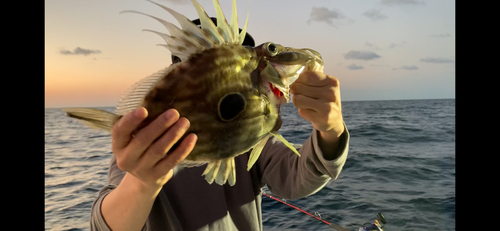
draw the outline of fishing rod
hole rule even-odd
[[[351,231],[345,228],[344,228],[339,225],[331,223],[322,219],[320,214],[317,212],[314,213],[314,215],[289,203],[284,199],[280,199],[262,192],[262,195],[275,200],[295,209],[312,217],[324,223],[337,230],[338,231]],[[383,231],[382,229],[382,225],[379,223],[386,224],[386,222],[385,218],[381,213],[377,213],[377,218],[374,223],[370,224],[371,223],[366,223],[361,227],[360,227],[358,231]]]

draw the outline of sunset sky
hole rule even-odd
[[[295,48],[311,48],[321,53],[325,63],[324,72],[340,79],[342,101],[365,100],[419,99],[455,98],[455,0],[348,0],[237,0],[239,24],[242,28],[248,11],[250,12],[248,30],[258,45],[268,41]],[[174,18],[167,12],[150,2],[142,0],[45,0],[45,108],[83,106],[87,107],[114,106],[124,91],[139,80],[171,64],[169,51],[163,47],[155,45],[165,43],[161,37],[152,33],[140,31],[146,29],[169,33],[157,20],[138,14],[119,14],[120,10],[135,10],[156,16],[178,25]],[[199,18],[189,0],[154,0],[156,2],[169,7],[192,19]],[[215,16],[212,0],[198,0],[210,16]],[[226,17],[230,18],[232,0],[219,0]]]

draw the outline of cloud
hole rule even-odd
[[[381,11],[379,10],[372,9],[374,10],[369,10],[364,13],[363,12],[363,16],[365,16],[369,18],[373,21],[382,20],[387,18],[387,16],[379,12]]]
[[[391,70],[418,70],[418,67],[414,65],[410,65],[412,66],[403,66],[400,68],[394,68]]]
[[[66,55],[83,55],[98,54],[103,53],[99,50],[96,50],[86,49],[78,47],[77,47],[72,51],[71,51],[63,49],[60,52],[61,54]]]
[[[387,67],[391,65],[385,64],[373,64],[369,66],[380,67]]]
[[[402,69],[407,70],[416,70],[419,68],[417,66],[413,65],[411,66],[402,66]]]
[[[355,51],[351,50],[346,54],[344,56],[345,59],[353,59],[366,60],[370,60],[380,58],[381,56],[371,51]]]
[[[416,0],[381,0],[381,3],[384,5],[393,6],[393,5],[397,6],[412,5],[425,5],[425,3],[424,1]]]
[[[443,34],[433,34],[432,37],[440,38],[445,37],[451,37],[451,34],[450,33],[447,33]]]
[[[455,61],[450,59],[440,58],[432,58],[426,57],[428,58],[424,58],[420,59],[421,62],[436,63],[454,63]]]
[[[364,67],[362,66],[357,65],[353,63],[353,64],[347,66],[347,69],[352,70],[357,70],[364,69]]]
[[[388,47],[391,49],[396,47],[399,46],[406,44],[406,41],[404,41],[400,43],[390,43]]]
[[[364,46],[365,44],[365,46],[373,49],[377,50],[380,48],[376,45],[368,42],[365,42]]]
[[[324,7],[312,7],[312,8],[309,19],[306,21],[309,25],[312,21],[320,22],[324,22],[328,24],[333,27],[336,27],[333,22],[334,20],[338,20],[343,19],[346,17],[337,9],[329,10],[328,8]]]

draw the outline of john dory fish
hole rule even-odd
[[[274,129],[279,117],[279,106],[289,101],[289,86],[303,70],[323,70],[323,62],[319,53],[310,49],[295,49],[268,42],[253,48],[241,45],[245,37],[248,20],[248,16],[240,34],[238,26],[235,0],[233,0],[232,16],[228,24],[217,0],[213,1],[216,11],[217,21],[216,26],[196,0],[191,0],[201,20],[201,29],[184,16],[165,6],[152,2],[174,15],[181,28],[159,18],[145,14],[157,20],[166,27],[170,35],[149,30],[161,36],[167,42],[164,46],[181,59],[182,63],[177,63],[139,81],[126,92],[119,102],[114,113],[88,108],[67,108],[63,109],[69,116],[80,120],[89,126],[110,131],[115,123],[124,115],[143,105],[148,111],[148,116],[137,129],[144,127],[169,108],[175,108],[180,115],[187,118],[191,125],[185,136],[190,133],[195,133],[198,137],[197,145],[179,167],[190,167],[208,164],[203,174],[208,183],[216,182],[221,185],[227,182],[233,186],[236,180],[234,158],[252,149],[247,167],[248,171],[256,161],[268,139],[272,136],[276,136],[298,154],[296,150]],[[136,11],[125,11],[130,12],[144,14]]]

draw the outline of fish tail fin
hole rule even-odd
[[[62,110],[67,113],[67,116],[74,118],[86,125],[90,127],[105,130],[110,132],[112,129],[114,124],[120,117],[120,116],[110,112],[98,109],[88,108],[63,108]]]
[[[236,177],[235,164],[234,157],[225,159],[213,161],[209,162],[205,170],[202,175],[204,175],[207,182],[211,184],[215,181],[217,184],[222,185],[228,182],[230,186],[234,186],[236,181]]]

